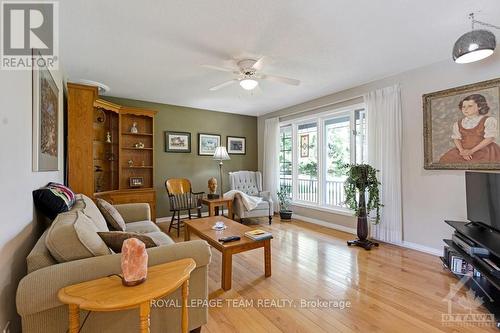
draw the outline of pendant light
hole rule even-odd
[[[469,63],[481,60],[493,54],[496,46],[496,40],[495,35],[490,31],[481,29],[475,30],[473,25],[478,24],[492,28],[500,29],[498,26],[475,20],[474,13],[470,13],[469,18],[472,24],[472,31],[465,33],[455,42],[453,50],[453,59],[455,62],[460,64]]]

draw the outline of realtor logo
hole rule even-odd
[[[31,70],[34,67],[47,67],[57,69],[58,57],[58,3],[51,1],[28,2],[26,1],[2,1],[1,6],[1,58],[0,69],[27,69]],[[36,52],[32,52],[35,48]]]

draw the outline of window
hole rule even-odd
[[[363,105],[357,105],[349,109],[335,110],[304,119],[283,123],[280,132],[281,143],[280,158],[280,186],[288,191],[294,203],[336,209],[345,209],[345,203],[344,182],[346,177],[343,165],[350,163],[366,163],[367,149],[366,124],[366,113]]]

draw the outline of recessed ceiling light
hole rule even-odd
[[[76,83],[80,83],[86,85],[96,86],[100,95],[103,95],[109,92],[110,91],[110,87],[102,83],[96,81],[84,79],[81,79],[76,82]]]

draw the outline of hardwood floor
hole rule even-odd
[[[217,250],[212,250],[212,261],[209,267],[209,291],[211,300],[220,302],[222,307],[210,307],[208,324],[203,327],[202,332],[218,333],[225,332],[469,332],[498,332],[494,327],[481,327],[476,325],[465,327],[457,325],[446,326],[441,322],[442,314],[448,313],[448,304],[444,299],[450,291],[450,285],[458,282],[442,266],[438,257],[416,251],[382,243],[380,247],[369,252],[359,248],[346,246],[346,241],[354,237],[350,234],[296,220],[282,222],[276,216],[271,227],[263,219],[258,227],[271,231],[274,236],[272,243],[272,276],[264,279],[263,250],[259,249],[235,255],[233,259],[233,285],[231,291],[225,292],[220,289],[221,269],[221,254]],[[350,307],[344,309],[312,306],[300,300],[344,300],[350,302]],[[458,303],[458,298],[466,295],[462,289],[454,298],[452,304],[453,313],[468,313]],[[481,306],[472,313],[488,313]],[[168,230],[167,223],[160,223],[162,230]],[[173,232],[171,237],[181,242],[184,236],[177,238]]]

